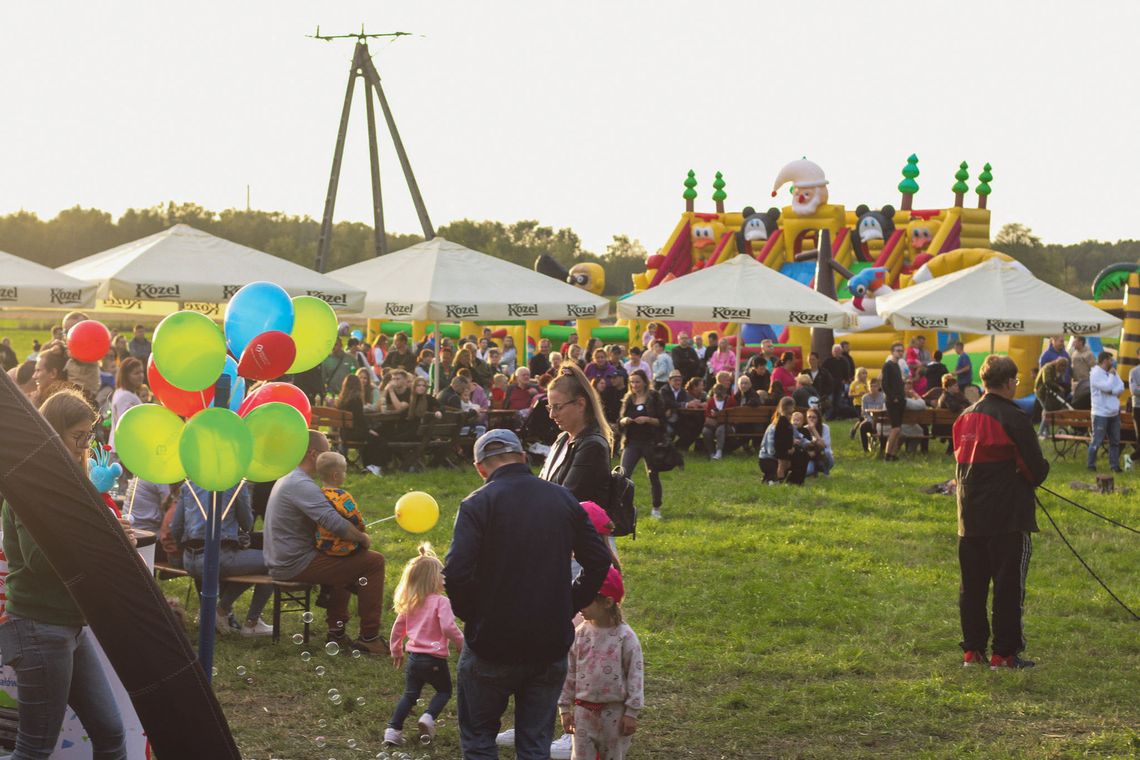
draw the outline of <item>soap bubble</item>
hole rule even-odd
[[[432,741],[432,737],[428,735],[424,735],[419,738],[421,744],[424,746],[429,746]]]
[[[302,651],[301,655],[301,659],[307,663],[311,658],[311,653],[308,651]]]
[[[323,736],[317,736],[314,740],[316,746],[320,748],[326,746],[327,742],[326,738]]]
[[[353,649],[351,655],[354,659],[358,659],[362,656],[362,652],[358,649]]]
[[[307,624],[312,623],[314,619],[313,613],[306,611],[302,616],[302,621]]]
[[[255,681],[254,677],[252,676],[247,676],[244,681],[247,685],[253,685]]]
[[[292,640],[295,645],[300,645],[304,643],[304,638],[301,633],[293,634]]]
[[[218,676],[218,671],[217,667],[212,667],[211,671],[211,675],[214,677]]]
[[[327,727],[327,720],[322,718],[318,720],[318,727],[323,729]]]
[[[331,703],[339,706],[342,702],[342,698],[339,694],[329,699]]]
[[[325,674],[326,670],[324,666],[318,666],[314,669],[317,676],[322,676]]]
[[[366,703],[366,699],[362,696],[360,696],[356,698],[355,702],[357,706],[364,706]]]
[[[357,741],[351,738],[346,741],[347,748],[354,749],[357,747]]]
[[[363,587],[367,585],[368,581],[366,577],[360,577],[358,580],[358,584]]]
[[[239,666],[236,668],[236,672],[239,677],[245,676],[248,670],[243,666]]]
[[[331,656],[335,656],[340,653],[340,648],[339,644],[335,641],[328,641],[325,646],[325,651],[327,655]]]
[[[335,696],[339,695],[339,690],[335,688],[331,688],[327,691],[327,695],[331,698]]]

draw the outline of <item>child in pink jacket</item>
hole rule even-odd
[[[406,650],[405,689],[384,733],[384,743],[398,746],[404,744],[403,729],[404,721],[419,698],[425,684],[430,684],[436,691],[427,709],[418,721],[419,736],[422,743],[430,743],[436,734],[435,722],[451,695],[452,686],[448,660],[450,639],[461,652],[464,640],[463,634],[456,624],[449,600],[444,595],[443,566],[428,542],[420,545],[418,555],[407,563],[394,594],[394,606],[398,614],[390,635],[392,658],[397,669],[404,664]]]

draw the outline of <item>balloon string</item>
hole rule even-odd
[[[129,497],[126,512],[127,517],[131,516],[133,509],[133,505],[137,491],[139,477],[133,478],[129,487]]]
[[[195,490],[188,479],[185,484],[185,488],[189,489],[189,490],[197,505],[203,518],[209,520],[205,509]]]
[[[247,481],[247,480],[243,478],[238,485],[238,486],[228,503],[225,507],[221,517],[222,522],[229,513],[231,508]]]
[[[388,517],[382,518],[369,523],[367,523],[365,527],[369,527],[376,524],[386,521],[395,519],[395,515],[393,515]]]

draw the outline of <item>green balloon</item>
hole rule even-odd
[[[279,402],[271,402],[255,407],[243,419],[251,435],[253,444],[251,463],[244,477],[254,482],[266,482],[276,480],[296,468],[308,450],[308,429],[303,415],[295,407]]]
[[[319,298],[311,296],[299,296],[292,298],[294,309],[294,325],[290,334],[296,346],[296,357],[286,374],[292,374],[308,370],[320,363],[329,355],[336,340],[338,325],[336,314],[326,302]]]
[[[209,491],[223,491],[235,485],[244,477],[252,459],[253,445],[252,437],[241,418],[228,408],[207,408],[194,415],[185,425],[179,447],[182,463],[188,477],[192,482]]]
[[[156,366],[162,376],[175,387],[187,391],[198,391],[206,389],[217,381],[223,371],[226,355],[225,337],[220,327],[203,314],[190,311],[180,311],[163,318],[153,334],[153,353]]]
[[[115,451],[127,469],[144,480],[164,484],[174,483],[186,478],[180,455],[180,441],[185,425],[179,416],[167,408],[154,404],[141,404],[128,409],[120,418],[114,432]]]

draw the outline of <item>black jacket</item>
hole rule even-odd
[[[549,664],[565,658],[574,639],[573,614],[593,601],[611,564],[609,551],[573,494],[563,487],[536,478],[524,463],[507,464],[494,471],[486,484],[461,501],[445,566],[445,585],[454,613],[465,622],[465,641],[482,659],[511,664]],[[571,554],[583,568],[577,578],[570,578]]]
[[[611,464],[611,452],[606,440],[596,428],[591,426],[584,429],[573,441],[565,431],[558,436],[545,460],[540,476],[543,479],[566,487],[581,501],[592,501],[604,507],[608,504]]]
[[[832,378],[842,383],[849,383],[852,378],[849,374],[849,366],[847,360],[842,356],[838,357],[830,356],[822,362],[822,369],[826,370]]]
[[[892,358],[886,361],[882,368],[881,379],[882,389],[888,401],[893,401],[897,403],[905,400],[905,387],[899,363]]]
[[[987,394],[958,417],[952,430],[957,472],[958,534],[963,537],[996,535],[1024,531],[1036,531],[1034,489],[1046,479],[1050,465],[1042,454],[1031,419],[1011,401],[994,394]]]
[[[696,349],[691,346],[685,347],[678,345],[671,351],[674,367],[678,370],[680,370],[686,382],[690,379],[701,375],[702,360],[698,355]]]

